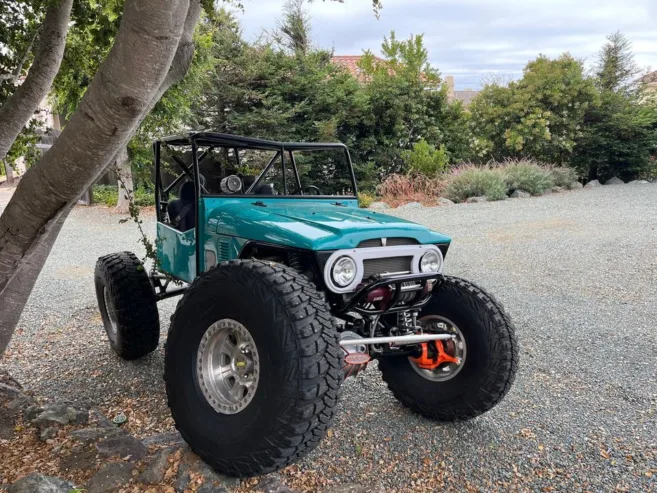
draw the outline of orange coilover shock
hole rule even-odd
[[[439,340],[435,341],[426,342],[420,344],[421,348],[421,356],[411,358],[421,369],[434,370],[443,364],[448,363],[460,364],[460,359],[450,355],[446,352],[443,341]],[[433,355],[429,355],[429,344],[435,344],[436,353]]]

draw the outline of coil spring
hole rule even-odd
[[[413,322],[413,318],[410,312],[411,311],[404,311],[399,313],[399,316],[398,323],[400,327],[405,326],[403,327],[408,327],[412,326]]]
[[[399,327],[411,328],[414,331],[417,327],[417,311],[402,311],[404,312],[399,312],[398,317],[398,323]]]
[[[289,266],[298,272],[302,273],[303,269],[303,265],[302,263],[300,254],[299,254],[295,252],[290,252],[288,255],[288,260]]]

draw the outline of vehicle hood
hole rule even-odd
[[[207,220],[208,228],[218,233],[287,246],[315,250],[331,250],[356,247],[359,243],[367,239],[400,237],[413,238],[420,243],[443,243],[450,242],[450,238],[430,230],[424,226],[379,212],[331,203],[302,200],[286,202],[280,200],[259,201],[257,206],[252,199],[221,204],[208,209]]]

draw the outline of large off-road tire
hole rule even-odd
[[[112,349],[123,359],[132,360],[143,356],[155,350],[158,344],[160,331],[159,317],[153,288],[142,263],[132,252],[120,252],[101,257],[97,260],[95,271],[95,285],[98,304],[105,329]]]
[[[515,376],[519,357],[514,328],[510,319],[499,302],[473,283],[454,277],[445,277],[444,282],[434,290],[432,298],[419,315],[419,319],[427,323],[445,324],[441,327],[450,330],[455,326],[458,334],[459,350],[453,343],[452,351],[462,357],[462,364],[443,365],[435,370],[422,370],[413,359],[404,357],[391,357],[380,360],[379,367],[390,390],[399,401],[412,410],[426,417],[441,421],[468,420],[489,410],[502,400],[511,387]]]
[[[194,452],[219,472],[238,477],[257,475],[280,469],[306,454],[318,445],[333,420],[342,379],[341,356],[336,328],[324,298],[306,278],[283,265],[255,260],[238,260],[220,264],[194,281],[180,301],[173,317],[166,346],[165,375],[168,402],[178,430]]]

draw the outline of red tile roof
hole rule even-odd
[[[649,73],[641,78],[641,82],[648,84],[653,83],[657,83],[657,70],[653,72]]]
[[[363,56],[361,55],[344,55],[340,56],[333,56],[330,61],[335,64],[343,67],[349,71],[352,75],[359,79],[362,79],[361,69],[358,67],[358,63]],[[379,62],[384,62],[384,60],[380,58],[375,56],[375,60]]]

